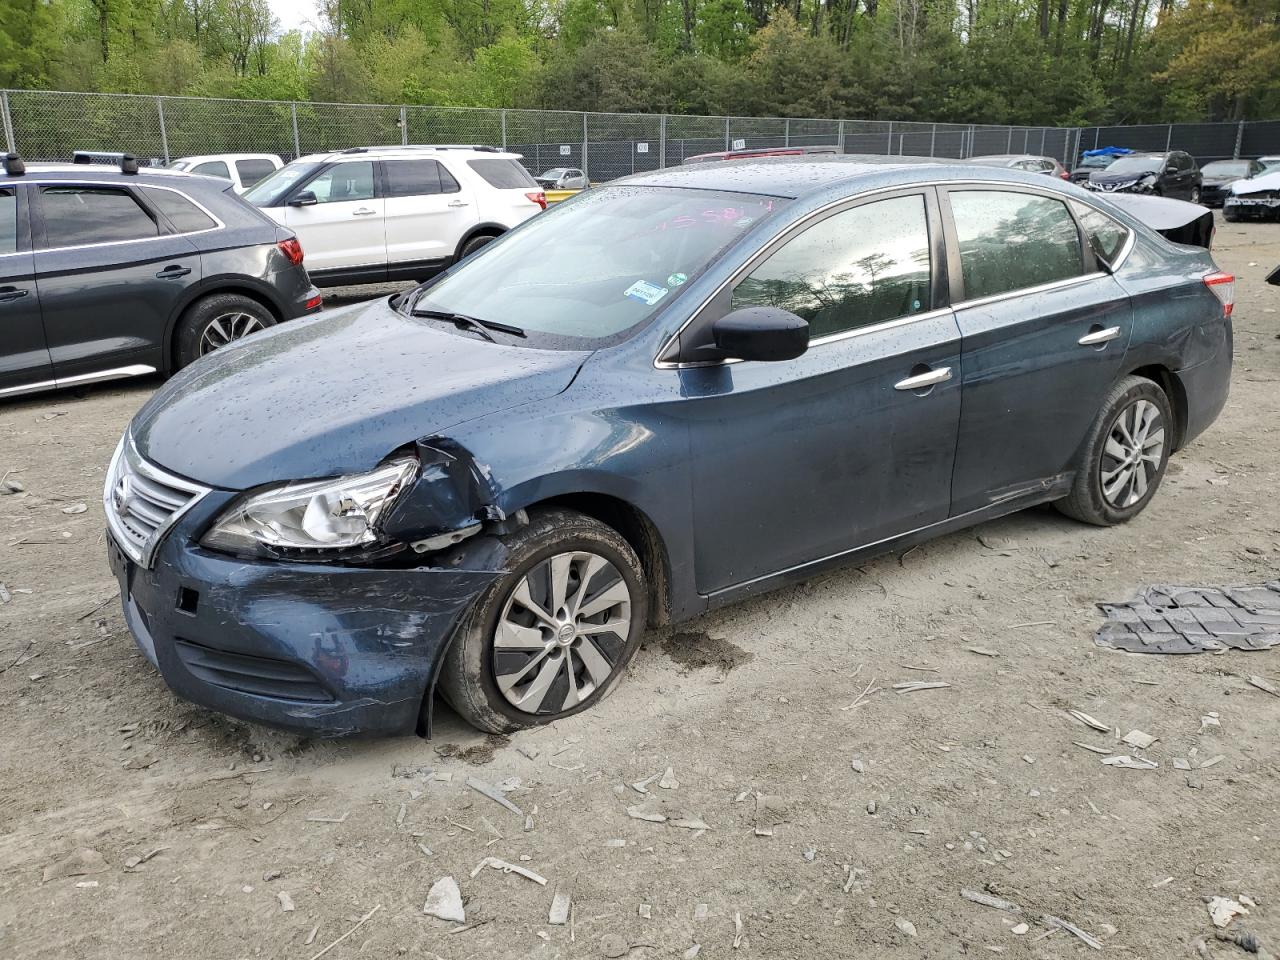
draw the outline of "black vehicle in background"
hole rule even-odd
[[[1203,177],[1201,192],[1201,202],[1210,207],[1221,207],[1226,199],[1231,193],[1230,188],[1231,184],[1240,180],[1252,178],[1265,171],[1263,164],[1257,160],[1240,159],[1214,161],[1205,165],[1201,170]]]
[[[1112,154],[1098,154],[1088,153],[1081,157],[1079,164],[1070,171],[1068,178],[1072,183],[1083,184],[1088,181],[1091,174],[1096,171],[1104,170],[1117,160],[1120,155]]]
[[[86,163],[26,165],[12,153],[5,159],[0,188],[0,397],[158,372],[170,373],[223,345],[258,330],[320,309],[322,301],[302,264],[304,254],[294,234],[239,198],[228,181],[160,169],[142,169],[128,156],[116,168]]]
[[[1201,197],[1202,176],[1194,158],[1185,152],[1176,150],[1163,153],[1134,153],[1118,158],[1104,170],[1092,172],[1084,186],[1089,189],[1101,192],[1124,192],[1156,195],[1198,203]]]

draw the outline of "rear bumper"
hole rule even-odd
[[[1242,196],[1231,195],[1224,202],[1224,209],[1230,209],[1232,213],[1242,217],[1273,218],[1280,216],[1280,198],[1253,198],[1246,195]]]
[[[109,560],[120,587],[126,621],[142,653],[158,668],[168,686],[184,699],[241,719],[324,737],[357,734],[393,735],[413,732],[455,625],[476,597],[501,572],[430,567],[387,569],[240,560],[201,549],[193,538],[232,497],[220,492],[208,497],[167,535],[150,570],[128,561],[108,534]]]

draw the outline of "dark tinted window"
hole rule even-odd
[[[47,245],[53,247],[141,239],[158,235],[157,225],[127,190],[107,187],[49,186],[41,188],[41,207],[44,219]]]
[[[0,254],[16,252],[17,247],[17,205],[16,194],[13,189],[0,189]]]
[[[457,192],[460,188],[456,181],[438,161],[430,159],[392,160],[383,162],[387,198],[428,195]]]
[[[211,176],[226,179],[231,179],[229,170],[226,163],[222,161],[209,161],[197,165],[192,168],[190,172],[199,175]]]
[[[1083,274],[1083,258],[1076,224],[1062,201],[1044,196],[998,191],[958,191],[949,194],[958,239],[966,299],[974,299],[1031,287]]]
[[[492,186],[499,189],[536,188],[537,183],[518,161],[511,159],[470,159],[467,164]]]
[[[234,162],[242,187],[246,188],[255,184],[271,174],[277,168],[267,159],[241,159]]]
[[[930,310],[930,253],[925,202],[922,196],[907,196],[869,203],[828,217],[785,244],[735,287],[732,307],[774,305],[808,320],[813,339]]]
[[[371,199],[374,195],[373,161],[339,162],[309,182],[304,189],[313,192],[319,203],[356,201]]]
[[[143,190],[147,197],[172,224],[179,234],[210,229],[216,227],[217,223],[189,200],[180,194],[170,190],[147,187]]]
[[[1072,206],[1085,232],[1095,255],[1109,265],[1114,265],[1119,254],[1128,236],[1128,228],[1092,207],[1085,204],[1073,201]]]

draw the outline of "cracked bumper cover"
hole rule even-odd
[[[126,619],[140,649],[157,668],[170,688],[185,699],[238,718],[320,736],[409,733],[416,730],[424,698],[433,684],[454,627],[478,594],[501,574],[505,554],[492,538],[479,537],[443,558],[445,565],[408,568],[360,567],[237,559],[198,547],[196,537],[233,497],[219,492],[209,496],[168,533],[150,570],[129,562],[107,535],[111,566],[119,582]]]

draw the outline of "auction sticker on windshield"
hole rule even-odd
[[[662,299],[669,291],[667,287],[661,287],[647,281],[639,280],[626,290],[624,295],[641,301],[647,305],[652,306]]]

